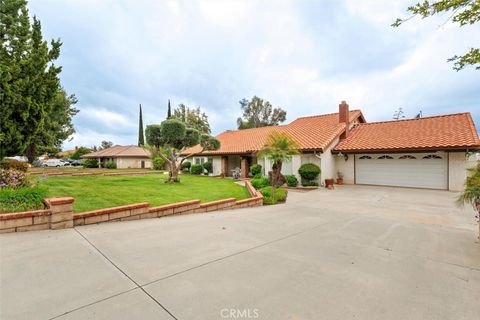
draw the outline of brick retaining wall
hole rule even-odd
[[[77,213],[73,213],[73,207],[74,199],[70,197],[60,198],[49,198],[44,201],[49,209],[14,213],[0,214],[0,233],[53,229],[59,229],[70,228],[77,226],[107,222],[123,221],[164,217],[170,215],[196,213],[203,213],[221,210],[235,209],[260,206],[263,206],[263,197],[260,192],[253,188],[249,181],[245,181],[245,185],[251,196],[251,198],[240,200],[233,198],[219,200],[203,203],[199,200],[192,200],[170,204],[153,207],[147,202],[133,204],[96,210],[87,212]]]

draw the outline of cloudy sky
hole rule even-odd
[[[300,116],[336,112],[340,101],[345,99],[352,108],[360,108],[368,121],[390,120],[397,107],[402,107],[407,117],[413,117],[421,110],[425,116],[470,111],[480,129],[480,72],[472,68],[456,73],[445,59],[479,45],[480,26],[460,28],[446,21],[448,16],[424,20],[416,19],[399,28],[389,26],[398,17],[407,16],[405,9],[416,0],[385,1],[381,0],[298,0],[294,1],[160,0],[131,1],[95,0],[29,0],[30,12],[40,18],[45,38],[61,38],[63,45],[59,64],[63,65],[62,83],[69,93],[74,93],[79,100],[78,107],[81,111],[74,120],[77,133],[64,147],[99,145],[101,140],[110,140],[117,144],[137,144],[138,104],[142,103],[145,124],[160,123],[165,117],[168,98],[174,107],[180,103],[200,107],[208,114],[214,135],[226,129],[235,129],[236,119],[240,114],[238,100],[258,95],[287,110],[287,122]]]

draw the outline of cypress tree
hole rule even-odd
[[[171,109],[170,100],[168,100],[168,106],[167,119],[171,119],[172,115],[171,114]]]
[[[0,154],[0,158],[7,156],[26,154],[31,162],[35,159],[38,147],[45,151],[59,147],[63,141],[73,132],[72,117],[78,112],[73,106],[76,102],[75,97],[67,95],[61,88],[59,76],[62,68],[54,63],[60,56],[61,40],[52,40],[49,45],[42,35],[40,22],[35,16],[30,21],[26,0],[0,0]]]
[[[143,123],[142,112],[142,108],[140,103],[139,112],[139,125],[138,142],[138,147],[143,146],[145,145],[144,136]]]

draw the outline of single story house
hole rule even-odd
[[[293,157],[291,161],[283,165],[282,174],[295,174],[299,179],[298,168],[305,163],[316,163],[321,169],[320,184],[326,179],[336,179],[339,172],[343,174],[344,183],[355,184],[395,186],[451,190],[461,190],[467,173],[466,168],[474,164],[474,152],[480,149],[480,140],[469,112],[404,120],[367,123],[361,111],[355,110],[350,111],[347,102],[341,101],[338,113],[301,117],[286,125],[223,132],[216,137],[221,143],[220,149],[195,155],[189,161],[196,163],[212,161],[214,174],[230,176],[233,169],[240,168],[244,178],[249,176],[249,167],[257,162],[262,165],[264,172],[271,170],[271,162],[267,159],[257,158],[256,154],[264,146],[267,136],[274,130],[287,133],[300,144],[300,154]],[[201,151],[198,145],[183,152],[183,157]]]
[[[99,165],[103,166],[106,162],[110,161],[114,161],[116,164],[118,169],[139,168],[152,168],[152,163],[149,150],[145,148],[133,145],[123,146],[117,145],[112,147],[87,154],[83,155],[82,158],[89,158],[98,159]]]

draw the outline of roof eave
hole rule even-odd
[[[421,147],[401,148],[367,149],[333,149],[331,153],[371,153],[388,152],[392,153],[397,152],[411,152],[413,151],[418,152],[441,151],[480,151],[480,145],[475,145],[471,146],[452,146],[430,147]]]

